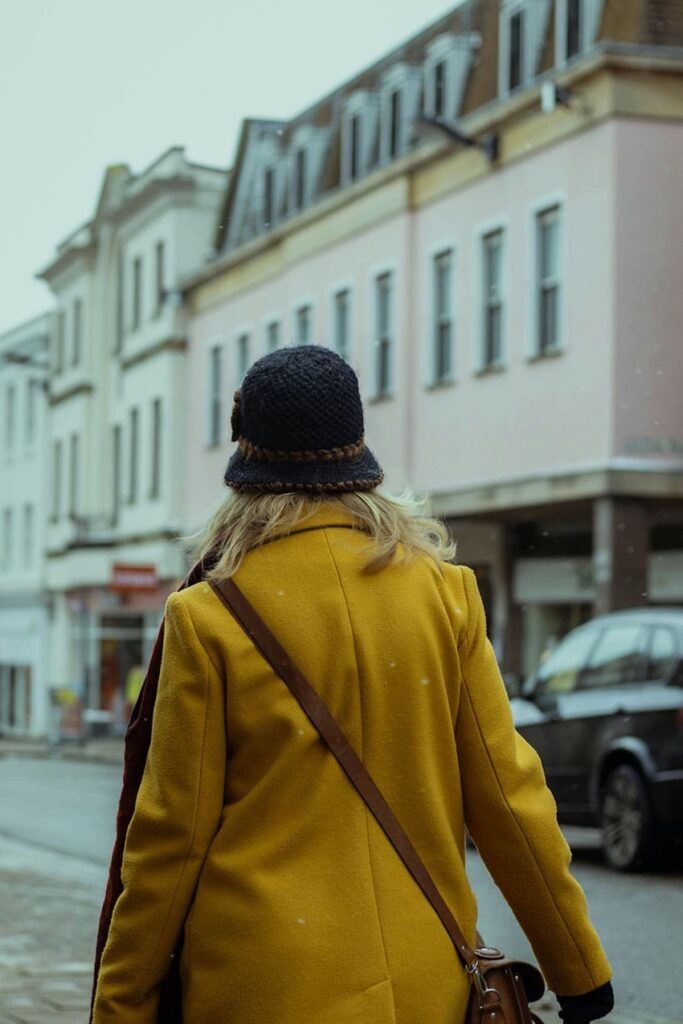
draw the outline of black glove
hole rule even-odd
[[[560,1017],[567,1024],[589,1024],[593,1021],[605,1017],[614,1008],[614,995],[611,982],[607,983],[587,993],[577,996],[566,996],[556,995],[561,1007]]]

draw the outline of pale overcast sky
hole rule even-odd
[[[171,144],[183,144],[192,160],[229,167],[243,116],[290,117],[457,4],[459,0],[342,0],[194,0],[185,4],[170,0],[17,0],[1,4],[0,26],[0,332],[52,306],[49,288],[34,279],[34,273],[48,262],[56,244],[92,214],[106,164],[124,162],[139,172]]]

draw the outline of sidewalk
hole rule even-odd
[[[94,943],[106,872],[102,867],[74,858],[60,856],[0,837],[0,966],[0,1024],[86,1024],[90,1002]]]
[[[62,741],[57,745],[51,744],[45,739],[28,739],[8,737],[0,737],[0,760],[4,757],[21,758],[48,758],[123,766],[124,737],[104,737],[78,741],[70,739]]]

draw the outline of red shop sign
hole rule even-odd
[[[156,589],[158,585],[158,577],[155,565],[147,565],[114,563],[112,569],[112,578],[109,585],[110,590],[121,592],[140,591],[151,591]]]

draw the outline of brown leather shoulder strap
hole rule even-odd
[[[273,669],[285,682],[304,710],[379,823],[413,877],[434,909],[452,940],[458,955],[470,973],[477,969],[478,959],[461,932],[456,921],[428,871],[391,809],[329,709],[285,651],[248,600],[232,580],[210,583],[215,593],[248,635]]]

